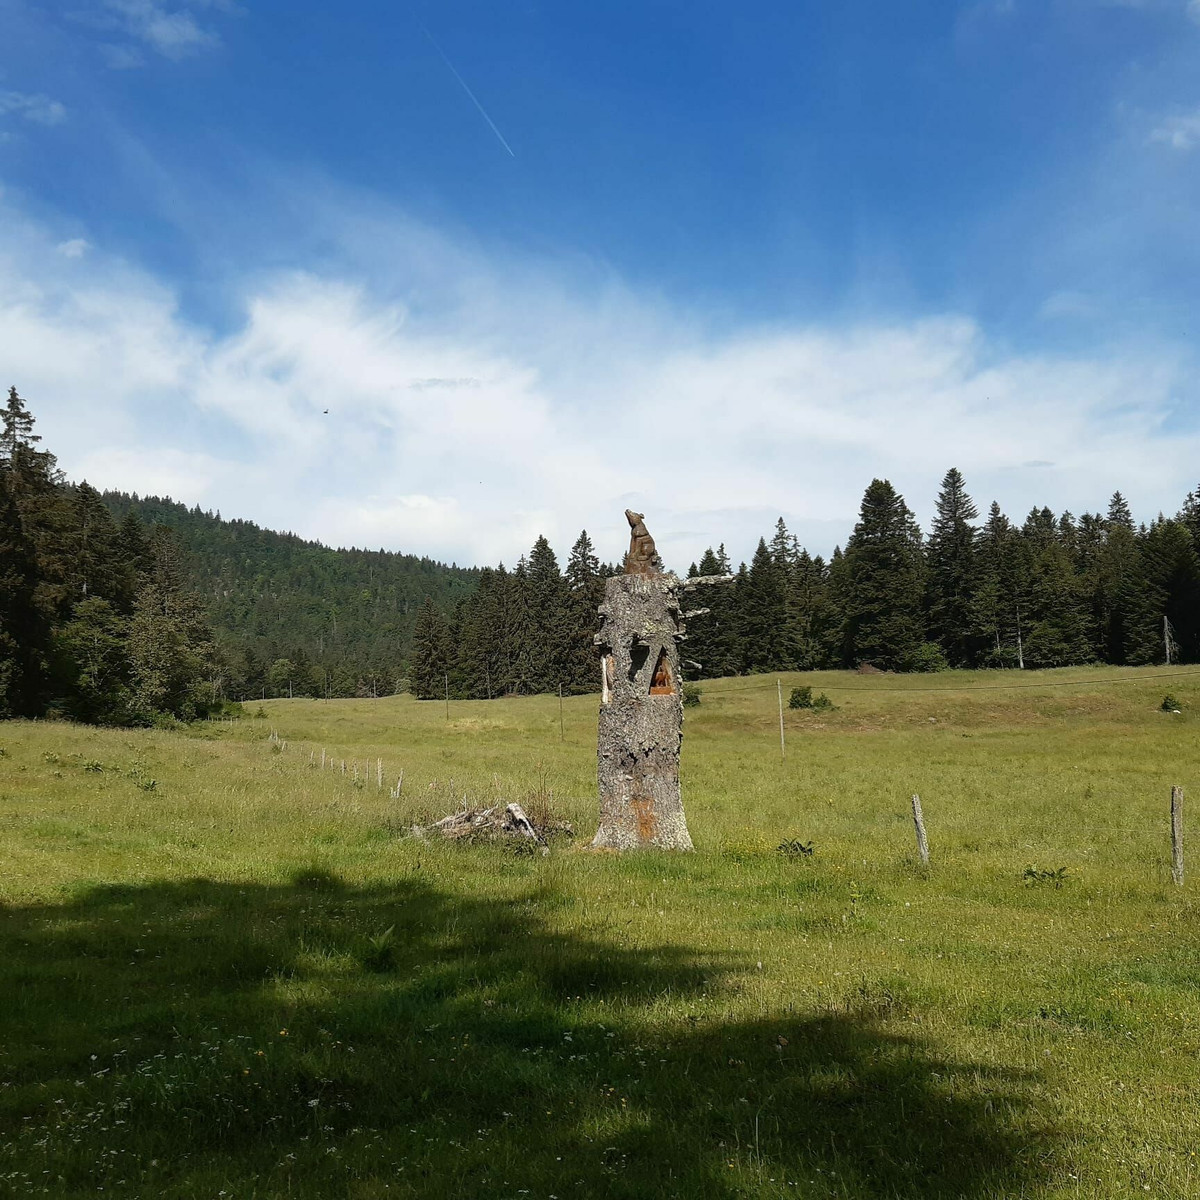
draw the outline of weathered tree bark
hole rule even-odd
[[[600,823],[592,847],[621,850],[649,847],[691,851],[692,847],[680,794],[679,763],[683,719],[679,646],[685,632],[679,601],[680,580],[671,575],[638,573],[609,578],[599,612],[603,622],[595,640],[601,655],[602,693],[599,721],[598,768]]]

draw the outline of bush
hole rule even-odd
[[[834,711],[837,707],[829,698],[825,693],[820,693],[812,701],[812,707],[814,711]]]
[[[1182,707],[1179,701],[1169,693],[1162,698],[1161,711],[1169,713],[1179,713]]]
[[[682,688],[682,703],[684,707],[698,706],[701,702],[702,691],[697,685],[689,683],[685,683]]]
[[[903,666],[904,671],[922,673],[929,673],[947,670],[949,665],[940,647],[931,642],[925,642],[912,651],[904,661]]]
[[[812,688],[808,686],[794,688],[791,693],[788,705],[790,709],[809,709],[813,708]]]

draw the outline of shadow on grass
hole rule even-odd
[[[884,1032],[877,1013],[728,1019],[728,1003],[746,965],[675,945],[635,949],[554,929],[557,895],[546,887],[509,902],[458,897],[420,882],[351,890],[332,877],[312,872],[283,887],[195,882],[97,889],[73,904],[0,910],[0,1191],[163,1196],[675,1196],[814,1195],[966,1198],[1029,1193],[1043,1178],[1053,1141],[1034,1127],[1024,1099],[1031,1081],[994,1068],[940,1060],[920,1041]]]

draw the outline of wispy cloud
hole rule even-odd
[[[30,94],[14,91],[0,91],[0,116],[8,114],[16,115],[32,123],[48,126],[60,124],[67,119],[67,110],[63,104],[43,94]]]
[[[1193,112],[1173,115],[1165,119],[1150,132],[1150,140],[1155,143],[1160,143],[1179,151],[1189,151],[1200,144],[1200,107]]]
[[[169,59],[179,59],[219,44],[216,32],[201,25],[193,9],[210,5],[170,5],[158,0],[104,0],[115,26],[147,48]],[[106,45],[103,50],[110,67],[125,68],[140,65],[138,51],[130,46]]]
[[[62,241],[11,209],[0,211],[0,363],[32,402],[48,444],[72,476],[140,492],[156,491],[338,544],[385,545],[467,562],[512,561],[542,531],[562,550],[586,526],[608,558],[621,553],[623,508],[643,510],[669,563],[683,568],[713,541],[746,558],[780,512],[814,550],[827,551],[849,533],[863,488],[875,474],[888,476],[924,514],[946,467],[958,464],[981,503],[996,497],[1017,518],[1035,503],[1076,510],[1099,506],[1119,486],[1142,514],[1174,510],[1193,485],[1200,433],[1176,426],[1194,373],[1183,354],[1133,348],[1093,357],[1018,354],[999,348],[975,322],[963,317],[731,330],[713,327],[655,297],[600,292],[538,267],[515,268],[410,226],[394,229],[388,255],[404,280],[453,275],[459,289],[450,301],[410,285],[410,306],[387,301],[349,260],[337,268],[227,281],[242,300],[243,318],[222,334],[186,319],[168,287],[99,248],[65,262]]]

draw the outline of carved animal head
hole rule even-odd
[[[637,513],[630,509],[626,509],[625,514],[632,529],[644,521],[644,514]]]

